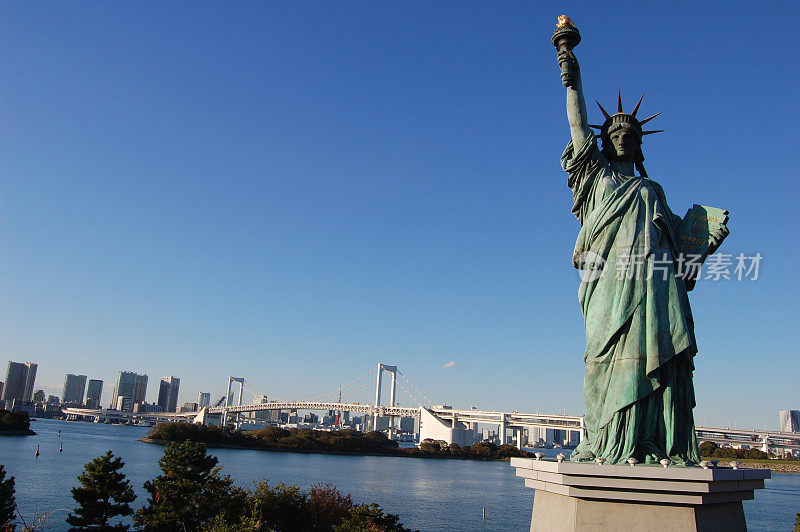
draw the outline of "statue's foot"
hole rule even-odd
[[[570,457],[570,461],[575,462],[587,462],[594,461],[595,457],[594,453],[593,453],[587,449],[581,449],[580,446],[571,453]]]

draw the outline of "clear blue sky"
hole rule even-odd
[[[247,377],[247,387],[277,398],[298,399],[323,393],[364,373],[379,361],[396,365],[434,401],[469,407],[582,414],[584,331],[571,255],[578,228],[559,158],[569,135],[551,33],[561,8],[533,2],[275,2],[271,3],[163,2],[15,3],[0,6],[0,360],[39,362],[38,386],[58,395],[67,371],[105,380],[107,403],[118,369],[148,373],[152,401],[161,375],[181,376],[181,401],[222,389],[229,373]],[[681,214],[694,202],[730,209],[732,234],[721,252],[763,255],[758,281],[701,281],[692,296],[700,352],[696,359],[697,421],[704,424],[777,427],[779,409],[800,408],[797,221],[798,189],[798,6],[793,3],[720,2],[668,5],[574,2],[568,8],[584,39],[578,49],[587,97],[613,107],[618,88],[628,109],[644,91],[641,114],[664,113],[650,124],[668,132],[645,138],[647,172],[665,187],[672,209]],[[593,105],[590,120],[601,120]]]

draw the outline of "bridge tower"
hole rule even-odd
[[[225,427],[227,422],[228,410],[230,400],[232,383],[237,382],[239,386],[238,402],[236,406],[242,406],[243,389],[245,380],[243,377],[237,377],[229,376],[225,400],[225,410],[223,411],[222,422],[222,426]],[[239,416],[237,412],[236,417],[236,422],[238,426]]]
[[[380,406],[382,378],[384,372],[391,373],[391,382],[390,405],[388,406],[395,407],[395,402],[396,384],[397,366],[387,365],[379,363],[377,367],[377,381],[375,405],[376,410],[374,414],[373,424],[373,428],[377,430],[377,424],[379,416],[378,410]],[[393,421],[393,416],[390,420],[390,436],[391,434],[391,424]]]

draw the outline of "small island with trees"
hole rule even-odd
[[[26,412],[18,411],[12,412],[4,409],[0,409],[0,435],[35,435],[36,433],[30,429],[30,418]]]
[[[211,447],[241,448],[274,451],[307,452],[334,454],[367,455],[427,458],[447,458],[481,460],[508,460],[512,457],[532,457],[533,454],[510,445],[498,445],[491,442],[480,442],[470,446],[461,446],[438,440],[424,439],[418,447],[399,448],[398,443],[386,437],[383,433],[375,431],[364,433],[352,430],[325,431],[302,428],[298,429],[292,428],[288,429],[272,426],[259,430],[243,432],[224,427],[185,423],[166,423],[155,426],[142,441],[159,444],[188,441],[203,443]]]

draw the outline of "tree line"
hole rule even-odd
[[[309,429],[286,429],[275,426],[268,426],[260,430],[242,432],[230,428],[187,423],[166,423],[157,425],[148,434],[145,440],[174,442],[187,440],[215,445],[243,447],[270,450],[291,450],[359,454],[487,460],[507,460],[512,457],[532,457],[532,454],[507,444],[499,445],[489,442],[480,442],[470,446],[460,446],[456,444],[449,444],[442,440],[424,439],[418,447],[399,448],[398,443],[388,438],[381,432],[376,431],[364,433],[352,430],[325,431]]]
[[[229,476],[222,474],[216,457],[207,453],[205,444],[188,441],[167,444],[159,464],[162,474],[144,484],[148,502],[135,512],[131,506],[137,497],[123,471],[124,461],[109,451],[86,464],[71,494],[77,505],[66,518],[71,531],[125,531],[133,529],[145,532],[185,531],[190,532],[257,532],[276,531],[353,532],[367,530],[378,532],[406,532],[397,515],[389,514],[376,504],[355,504],[350,495],[343,495],[330,484],[313,485],[307,493],[297,486],[280,483],[271,486],[266,479],[256,482],[250,490],[237,487]],[[0,531],[14,532],[16,525],[15,478],[7,478],[5,468],[0,464]],[[29,525],[23,525],[22,531],[35,530]]]
[[[702,457],[707,458],[742,459],[764,459],[771,458],[769,454],[758,449],[746,449],[720,448],[715,442],[704,441],[699,446],[699,450]]]

